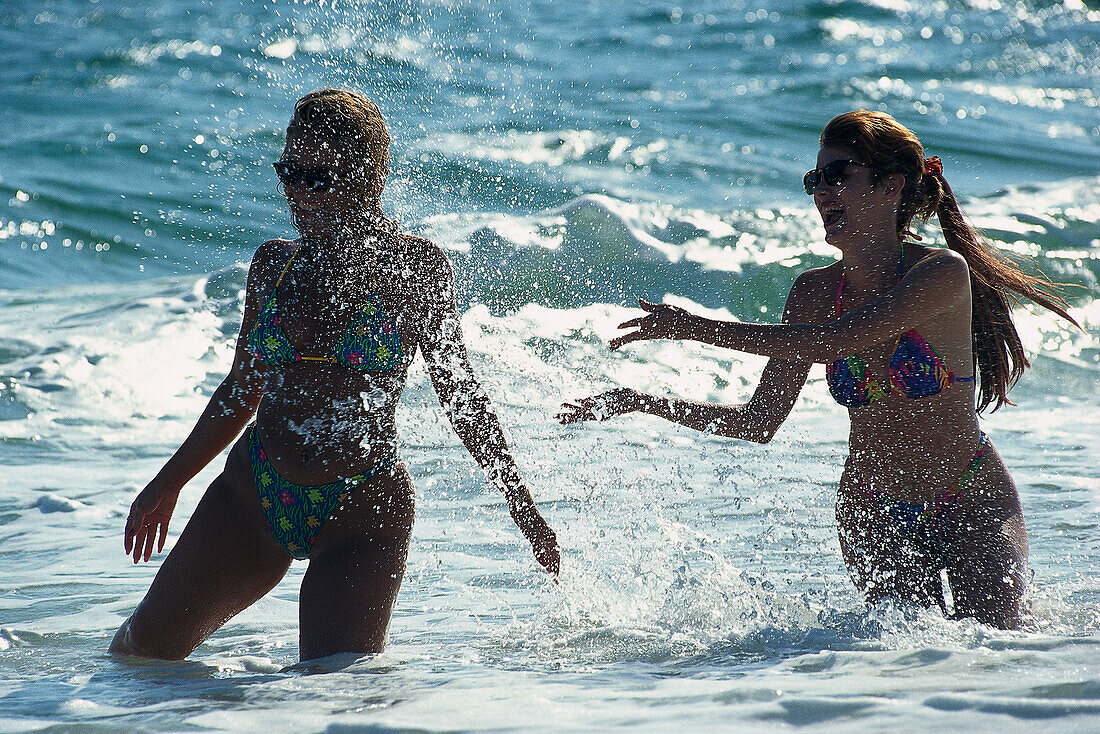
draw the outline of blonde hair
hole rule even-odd
[[[292,119],[287,128],[288,133],[307,130],[331,141],[341,150],[347,150],[354,160],[363,163],[367,179],[366,194],[368,206],[373,209],[380,209],[380,199],[389,171],[389,151],[390,137],[380,110],[374,102],[356,91],[327,88],[310,92],[296,102]]]

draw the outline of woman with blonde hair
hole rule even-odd
[[[849,455],[840,481],[836,509],[841,548],[852,578],[871,603],[888,597],[945,608],[940,571],[946,569],[956,614],[1003,628],[1018,627],[1027,577],[1028,541],[1018,492],[1001,456],[979,425],[978,414],[995,401],[994,410],[1009,402],[1007,392],[1029,365],[1010,314],[1010,300],[1022,295],[1073,322],[1051,282],[1028,275],[1001,257],[964,221],[937,157],[927,158],[917,136],[885,113],[855,110],[832,119],[822,132],[816,168],[804,176],[804,187],[823,220],[826,241],[842,253],[838,263],[801,273],[790,290],[781,324],[767,325],[710,320],[670,305],[640,302],[647,314],[619,325],[632,331],[611,341],[611,348],[646,339],[688,339],[770,357],[752,398],[744,405],[718,405],[651,396],[624,387],[567,404],[558,419],[565,423],[643,411],[705,432],[767,443],[790,412],[814,362],[826,364],[829,393],[850,412]],[[919,244],[910,229],[914,219],[925,220],[936,214],[949,249]]]
[[[309,560],[300,593],[300,657],[305,660],[342,652],[381,652],[404,570],[413,521],[414,493],[410,475],[397,456],[395,409],[417,348],[455,431],[506,498],[511,515],[532,546],[537,561],[554,575],[558,572],[559,554],[555,537],[524,486],[487,397],[470,367],[456,309],[453,272],[444,253],[430,241],[404,234],[383,214],[380,199],[388,172],[390,135],[375,103],[354,92],[326,88],[306,95],[296,103],[281,159],[273,163],[300,237],[267,241],[255,253],[248,272],[243,319],[231,370],[216,390],[191,434],[134,502],[126,523],[124,545],[136,563],[163,549],[170,519],[182,487],[232,442],[224,470],[210,485],[139,606],[115,635],[111,651],[168,659],[183,659],[223,623],[267,593],[282,579],[294,558]]]

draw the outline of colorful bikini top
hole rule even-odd
[[[838,403],[850,408],[866,406],[893,392],[914,399],[936,395],[953,382],[971,382],[975,377],[956,377],[925,339],[913,328],[900,335],[889,362],[889,380],[884,387],[871,376],[861,358],[856,354],[833,362],[827,369],[827,381],[830,393]],[[843,274],[837,296],[837,318],[841,315],[841,298],[844,282]],[[901,263],[899,263],[898,281],[901,275]]]
[[[342,365],[358,372],[397,370],[401,359],[401,338],[394,321],[385,314],[376,295],[371,294],[366,305],[341,334],[328,355],[318,356],[302,355],[293,344],[282,327],[277,297],[277,290],[298,251],[294,250],[256,319],[247,339],[247,350],[261,363],[270,366],[307,361]]]

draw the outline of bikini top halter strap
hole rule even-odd
[[[289,269],[296,256],[301,249],[301,244],[290,255],[279,276],[273,288],[272,293],[274,295]]]
[[[288,272],[295,258],[305,245],[303,244],[297,247],[290,255],[280,274],[277,279],[272,291],[272,296],[276,295],[276,291]],[[377,281],[378,274],[377,271],[377,254],[372,260],[370,271],[371,271],[369,289],[372,294],[376,293],[374,287]]]

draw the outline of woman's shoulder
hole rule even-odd
[[[803,287],[812,287],[825,285],[833,283],[838,283],[843,269],[842,261],[838,260],[837,261],[826,265],[808,269],[800,273],[796,280],[796,285]]]
[[[253,256],[252,263],[265,262],[272,259],[284,259],[296,251],[300,243],[299,240],[292,240],[276,238],[264,242],[258,247]]]
[[[423,281],[427,279],[434,281],[441,279],[453,280],[453,271],[450,260],[442,247],[436,243],[428,239],[414,235],[402,233],[399,237],[398,246],[403,263],[416,281]]]
[[[817,300],[823,298],[830,301],[834,300],[843,272],[843,266],[841,260],[827,265],[808,269],[799,274],[791,288],[791,296],[800,298]]]
[[[785,309],[785,320],[814,322],[827,321],[835,316],[836,295],[839,287],[842,270],[841,261],[827,265],[809,269],[799,274],[791,288]]]
[[[384,269],[388,275],[385,279],[387,291],[399,296],[409,303],[421,307],[452,299],[454,292],[454,274],[450,261],[442,247],[429,239],[400,232],[387,246],[389,256],[384,256]]]
[[[275,262],[285,262],[299,246],[299,241],[278,238],[265,241],[254,252],[251,262],[252,267],[269,265]]]
[[[253,282],[265,282],[274,279],[285,265],[300,243],[296,240],[278,239],[272,239],[261,244],[254,253],[249,266],[249,280]]]
[[[914,264],[922,263],[930,259],[947,260],[955,260],[965,264],[965,258],[959,253],[947,247],[940,246],[926,245],[918,243],[906,243],[906,261],[912,259]]]
[[[923,278],[946,279],[960,279],[969,280],[969,269],[965,256],[946,247],[937,247],[917,244],[907,247],[907,260],[912,257],[912,264],[907,267],[903,278],[915,275]]]
[[[414,264],[421,262],[428,264],[437,264],[443,260],[448,260],[442,247],[433,241],[413,234],[401,233],[398,239],[398,245],[405,256]]]

